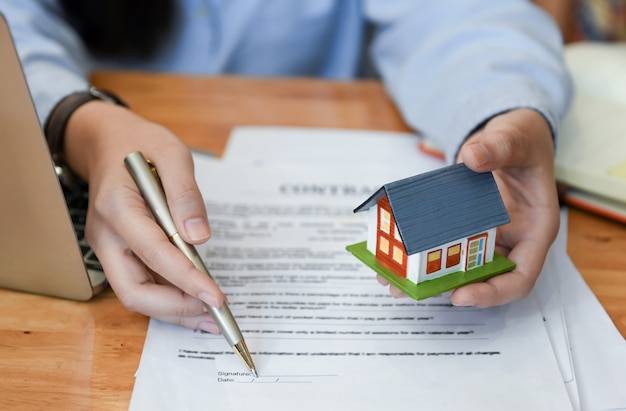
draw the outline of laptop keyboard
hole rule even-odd
[[[74,180],[73,176],[69,176],[66,168],[57,166],[56,170],[59,177],[69,212],[83,256],[84,262],[88,270],[104,271],[97,257],[85,239],[85,227],[88,203],[88,192],[86,188],[80,187],[80,183]]]
[[[73,200],[72,203],[68,203],[68,206],[70,214],[83,256],[83,259],[88,269],[92,269],[102,271],[102,267],[94,252],[86,242],[84,234],[87,209],[87,199],[82,200]]]

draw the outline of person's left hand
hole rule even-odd
[[[542,269],[547,253],[557,234],[560,221],[559,207],[554,172],[554,145],[550,127],[542,115],[531,109],[517,109],[494,117],[468,139],[462,146],[457,160],[464,163],[471,169],[477,172],[492,171],[511,219],[510,223],[497,228],[496,250],[517,264],[515,269],[482,282],[473,283],[454,290],[452,294],[452,304],[459,306],[487,307],[505,304],[526,297],[532,289]],[[389,290],[393,296],[398,297],[405,295],[392,285]],[[389,283],[378,275],[379,282],[385,285]]]

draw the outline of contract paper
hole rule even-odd
[[[572,406],[535,297],[504,306],[484,310],[467,307],[452,307],[448,293],[422,301],[391,298],[387,289],[376,282],[374,273],[345,250],[345,246],[366,238],[367,228],[364,216],[351,211],[383,183],[431,169],[442,164],[418,153],[415,135],[390,135],[361,139],[357,155],[342,156],[342,142],[359,135],[347,132],[342,140],[329,131],[320,133],[313,150],[310,144],[284,146],[262,142],[263,150],[229,147],[224,161],[196,156],[196,170],[212,225],[212,239],[199,250],[213,276],[226,294],[256,363],[259,377],[254,379],[221,337],[151,320],[131,402],[131,410],[182,409],[328,410],[341,409],[377,410],[382,409],[475,410],[572,410]]]

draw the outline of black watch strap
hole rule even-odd
[[[126,107],[129,106],[113,93],[90,86],[87,90],[70,94],[64,98],[54,107],[47,120],[44,127],[44,131],[51,155],[55,158],[59,156],[63,151],[64,136],[68,121],[71,116],[79,107],[88,102],[95,100],[99,100]]]

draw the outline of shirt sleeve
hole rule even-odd
[[[12,34],[41,124],[43,125],[52,109],[62,98],[75,91],[86,90],[88,82],[89,60],[79,37],[61,18],[59,7],[55,0],[0,0],[0,11],[4,14]]]
[[[531,108],[542,114],[551,126],[554,137],[558,134],[559,122],[566,113],[572,98],[572,82],[564,64],[562,39],[557,26],[549,16],[529,1],[523,0],[457,0],[453,2],[402,0],[367,0],[364,7],[367,18],[375,24],[377,29],[372,46],[372,58],[388,90],[408,124],[424,136],[432,140],[445,150],[447,160],[453,162],[460,146],[473,130],[495,115],[517,108]]]

